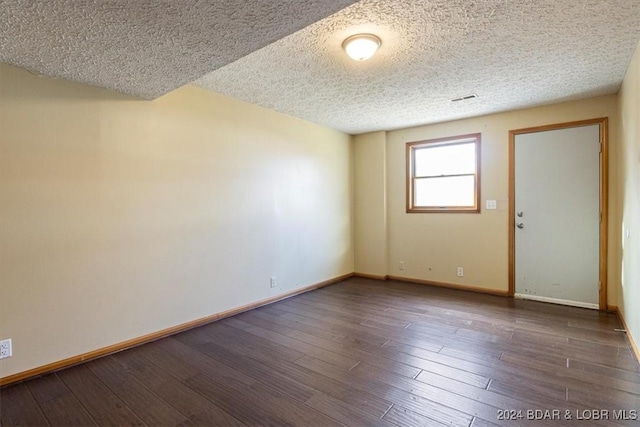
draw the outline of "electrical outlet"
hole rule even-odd
[[[463,267],[457,267],[457,276],[459,277],[463,277],[464,275],[464,271]]]
[[[0,359],[2,359],[12,357],[12,343],[11,339],[6,339],[8,340],[4,340],[0,341]]]
[[[276,277],[271,277],[270,280],[270,286],[271,288],[275,288],[276,286]]]
[[[405,265],[404,261],[399,261],[399,270],[403,270],[405,269]]]

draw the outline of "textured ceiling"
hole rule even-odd
[[[640,38],[640,0],[360,0],[147,0],[0,0],[0,60],[41,74],[82,82],[149,99],[153,99],[189,82],[217,92],[350,133],[401,128],[616,92]],[[355,62],[347,58],[340,45],[347,36],[360,32],[376,33],[383,41],[377,56],[367,62]],[[453,103],[450,99],[476,93],[477,99]]]
[[[238,59],[339,10],[356,0],[61,0],[0,0],[0,61],[28,69],[41,74],[77,81],[111,89],[149,99],[157,97]]]
[[[199,86],[349,133],[392,129],[437,122],[562,101],[616,93],[640,38],[640,0],[363,0],[214,72],[194,82]],[[382,39],[382,46],[374,58],[365,62],[355,62],[347,58],[341,48],[342,41],[348,36],[360,32],[375,33]],[[453,104],[449,99],[476,93],[478,98]]]

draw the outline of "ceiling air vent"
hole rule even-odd
[[[476,98],[479,96],[476,94],[471,94],[469,95],[460,97],[452,99],[451,98],[451,102],[457,102]]]

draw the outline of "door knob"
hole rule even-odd
[[[524,228],[524,224],[522,222],[518,222],[520,223],[517,223],[517,228],[522,229]]]

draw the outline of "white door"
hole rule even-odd
[[[514,146],[515,202],[515,292],[518,297],[598,309],[599,294],[600,146],[600,124],[591,125],[515,135]]]

